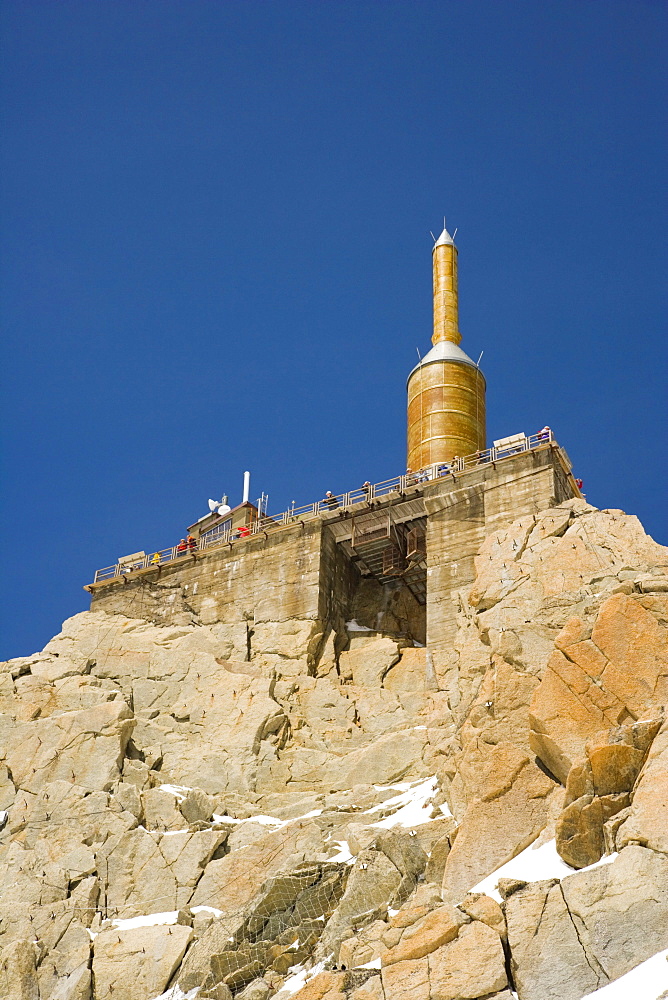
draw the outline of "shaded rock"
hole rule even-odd
[[[427,862],[427,856],[421,847],[417,838],[412,836],[405,830],[395,828],[381,831],[376,838],[374,846],[385,854],[400,872],[414,884],[424,870]]]
[[[221,918],[216,918],[189,951],[178,977],[180,986],[184,991],[199,986],[209,989],[223,981],[231,988],[238,989],[262,975],[270,968],[282,973],[310,956],[323,930],[326,921],[335,908],[344,890],[349,870],[347,865],[318,863],[302,866],[291,872],[285,872],[266,880],[260,891],[242,912],[235,914],[228,912]]]
[[[654,741],[634,792],[631,806],[628,816],[616,831],[615,844],[619,849],[635,842],[668,855],[668,724],[664,724],[663,728]]]
[[[210,961],[211,971],[215,983],[222,983],[231,990],[237,990],[258,977],[271,961],[269,945],[262,942],[249,942],[243,941],[238,948],[227,949],[220,954],[212,954]]]
[[[569,773],[566,788],[565,807],[556,824],[556,847],[562,859],[571,866],[581,868],[596,862],[605,852],[605,823],[614,815],[628,806],[630,793],[649,747],[661,724],[661,720],[650,720],[615,728],[605,733],[601,733],[585,744],[585,758],[573,765]]]
[[[425,880],[428,882],[436,882],[440,885],[442,882],[447,859],[451,849],[452,843],[450,835],[446,834],[436,841],[432,848],[425,870]]]
[[[333,953],[336,962],[341,941],[359,928],[386,914],[388,906],[393,904],[403,882],[402,874],[383,852],[367,849],[359,854],[350,871],[345,891],[334,913],[325,928],[317,950],[316,955],[323,957]]]
[[[243,922],[243,914],[228,912],[221,918],[214,919],[206,929],[190,947],[178,973],[177,979],[179,987],[185,992],[195,988],[210,989],[217,985],[212,970],[212,958],[231,948],[236,934]]]
[[[503,900],[507,899],[515,893],[524,888],[527,884],[527,882],[520,879],[508,878],[499,878],[497,885],[497,889]]]
[[[663,720],[661,718],[636,722],[630,725],[619,726],[605,734],[600,734],[586,744],[585,751],[590,766],[593,791],[598,796],[618,794],[631,791],[645,759],[647,752],[660,728]]]
[[[574,801],[562,811],[556,825],[556,844],[559,855],[567,864],[575,868],[583,868],[596,862],[602,857],[605,850],[604,825],[607,820],[626,806],[629,801],[629,794],[596,796],[584,795]]]
[[[184,799],[179,803],[179,808],[187,823],[195,823],[201,821],[210,821],[212,817],[215,807],[215,798],[200,789],[194,788],[190,788],[186,794]]]

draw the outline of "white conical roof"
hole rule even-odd
[[[457,345],[449,341],[441,341],[434,345],[427,354],[410,373],[409,380],[415,372],[425,365],[439,361],[445,361],[458,363],[468,365],[481,371],[478,365]]]
[[[442,232],[438,239],[434,245],[434,249],[439,246],[445,245],[449,245],[454,246],[454,241],[452,236],[448,232],[446,228],[444,227]]]

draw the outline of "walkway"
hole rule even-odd
[[[134,558],[97,570],[94,579],[95,584],[133,573],[138,570],[155,567],[196,556],[198,552],[229,545],[261,533],[289,526],[299,521],[308,521],[334,511],[343,512],[360,504],[387,497],[391,494],[403,495],[413,487],[449,476],[457,478],[489,464],[493,466],[522,452],[530,451],[555,441],[552,431],[529,436],[519,435],[504,439],[495,447],[446,463],[439,464],[340,494],[326,502],[322,499],[300,507],[294,505],[277,515],[262,515],[249,527],[249,531],[242,536],[237,529],[221,529],[226,519],[222,516],[218,525],[213,525],[199,540],[196,548],[187,552],[179,551],[176,545],[148,554],[141,552]]]

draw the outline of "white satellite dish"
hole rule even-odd
[[[208,504],[210,512],[219,514],[220,515],[224,515],[230,512],[232,508],[227,504],[228,497],[224,495],[220,501],[211,499],[208,500]]]

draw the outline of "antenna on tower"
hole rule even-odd
[[[480,354],[477,363],[478,368],[482,357],[484,353],[484,349]]]
[[[422,360],[419,349],[416,345],[416,351],[418,355],[419,361],[420,366],[421,364]]]
[[[452,237],[453,241],[458,231],[458,227],[456,227],[453,233]]]
[[[433,241],[436,242],[436,238],[432,231],[429,231]]]

